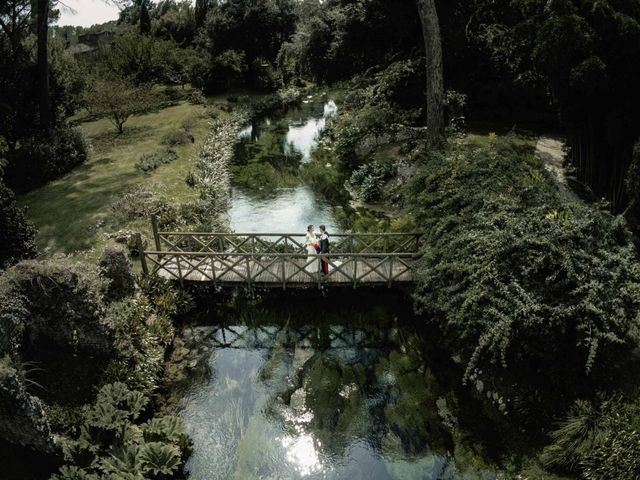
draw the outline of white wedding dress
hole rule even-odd
[[[315,233],[307,232],[305,242],[307,253],[307,264],[305,270],[310,273],[316,273],[320,270],[316,259],[313,263],[309,257],[317,257],[317,252],[314,245],[318,244],[318,238]]]

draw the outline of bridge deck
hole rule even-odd
[[[388,285],[414,282],[414,266],[420,257],[422,234],[338,234],[332,236],[331,254],[307,255],[304,236],[297,234],[266,234],[160,232],[152,218],[156,250],[145,252],[140,241],[142,267],[145,272],[152,271],[161,277],[182,282],[209,283],[219,286],[273,286],[281,288],[330,285],[350,285],[355,288],[361,285]],[[329,264],[329,273],[323,276],[319,274],[321,259]]]

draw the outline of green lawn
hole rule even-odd
[[[121,225],[112,217],[111,204],[135,184],[152,185],[177,202],[184,202],[194,198],[194,192],[185,184],[185,178],[191,167],[193,157],[206,138],[211,120],[206,114],[205,107],[182,103],[153,113],[131,118],[125,126],[125,132],[121,135],[117,134],[112,124],[106,119],[81,123],[80,127],[86,134],[91,146],[89,160],[66,176],[20,198],[20,203],[28,208],[28,215],[38,228],[38,246],[42,254],[69,253],[100,247],[105,240],[105,233],[133,227],[148,231],[148,225]],[[162,148],[161,139],[165,134],[180,129],[182,122],[192,116],[194,120],[192,132],[196,142],[174,147],[179,157],[176,161],[161,166],[150,174],[141,173],[135,166],[141,155]],[[96,228],[99,222],[104,222],[103,226]]]

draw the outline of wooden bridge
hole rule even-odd
[[[331,250],[329,254],[307,255],[303,234],[271,233],[225,233],[163,232],[158,230],[156,220],[152,219],[155,250],[144,250],[140,242],[141,262],[144,273],[152,272],[164,278],[176,280],[180,282],[209,283],[217,286],[278,287],[284,288],[318,286],[389,286],[414,282],[413,268],[420,257],[423,235],[418,233],[387,233],[331,234]],[[328,263],[330,272],[326,275],[320,275],[320,260]]]

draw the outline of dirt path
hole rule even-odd
[[[564,149],[565,145],[563,141],[557,138],[547,137],[540,137],[536,145],[536,154],[543,162],[545,168],[554,180],[563,198],[570,201],[581,201],[569,185],[566,176],[566,171],[564,166],[565,154]]]

